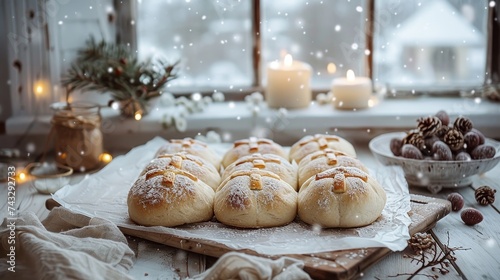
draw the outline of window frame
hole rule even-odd
[[[488,4],[487,25],[485,78],[482,86],[476,90],[474,95],[468,92],[467,97],[479,97],[487,87],[493,87],[498,91],[500,87],[500,53],[493,51],[500,47],[500,1],[493,0],[487,3],[495,3],[494,7]],[[265,88],[261,83],[262,78],[260,53],[261,49],[261,29],[260,21],[262,16],[260,0],[252,0],[252,14],[253,28],[252,33],[253,81],[251,86],[241,90],[225,91],[227,100],[243,100],[246,95],[255,91],[264,92]],[[27,104],[20,104],[15,85],[20,84],[26,89],[30,88],[32,84],[28,79],[16,76],[16,72],[11,63],[17,58],[9,44],[5,53],[6,59],[5,71],[11,83],[4,86],[9,94],[1,98],[2,104],[9,104],[2,107],[2,119],[6,119],[13,115],[36,115],[42,113],[29,109],[20,114],[18,109],[22,106],[33,106],[32,101]],[[137,19],[137,1],[111,0],[114,7],[116,31],[115,40],[119,43],[128,43],[132,49],[137,47],[137,33],[135,29],[130,27],[130,22]],[[365,45],[371,51],[370,55],[365,57],[365,75],[373,78],[373,54],[377,51],[373,49],[374,29],[376,22],[375,0],[364,0],[367,21],[364,25],[366,38]],[[43,12],[48,1],[42,0],[33,0],[15,1],[2,1],[2,7],[6,8],[2,12],[6,18],[7,10],[14,9],[14,2],[24,7],[31,6]],[[430,91],[413,93],[398,90],[396,95],[386,94],[388,98],[420,95],[429,94],[427,95],[463,96],[460,89],[449,92]],[[5,23],[6,28],[2,33],[5,39],[10,34],[25,27],[21,24],[26,21],[21,16],[24,11],[15,10],[16,16],[20,18],[15,22]],[[177,96],[190,94],[194,92],[200,92],[205,95],[213,94],[213,88],[190,88],[176,90],[172,92]],[[49,48],[40,45],[38,54],[41,60],[47,60],[53,56]],[[58,34],[50,34],[44,26],[43,40],[50,42]],[[58,78],[51,75],[58,74],[57,69],[49,69],[50,79],[55,82]],[[326,93],[329,89],[315,89],[312,90],[314,98],[319,93]],[[62,97],[55,93],[47,101],[57,101]],[[34,69],[37,65],[24,65],[24,69]],[[45,63],[45,68],[52,68],[52,62],[50,67]],[[47,18],[45,23],[51,24]]]
[[[252,64],[253,74],[251,86],[242,89],[237,91],[227,91],[230,100],[243,100],[247,94],[257,91],[262,92],[266,89],[261,83],[262,79],[261,62],[261,23],[262,19],[261,6],[261,0],[251,0],[252,38]],[[133,49],[137,49],[137,32],[134,30],[130,33],[130,21],[137,19],[137,1],[128,1],[114,0],[116,12],[118,17],[117,22],[117,43],[127,44]],[[372,57],[373,43],[373,27],[375,0],[365,0],[368,20],[364,28],[367,49],[370,51],[370,55],[365,56],[366,60],[365,76],[372,78],[372,71],[373,61]],[[209,94],[213,93],[213,89],[209,88],[190,88],[188,89],[173,90],[174,95],[188,95],[194,92],[200,92],[203,94]],[[323,93],[330,90],[325,88],[312,89],[313,98],[319,93]]]
[[[261,0],[252,0],[252,6],[251,14],[252,22],[252,36],[253,46],[252,54],[253,78],[251,86],[242,90],[234,91],[226,91],[230,100],[242,100],[244,96],[252,92],[258,91],[262,92],[266,89],[261,83],[262,78],[261,63],[261,18]],[[476,94],[481,94],[481,89],[490,84],[496,84],[500,83],[500,59],[494,60],[495,54],[493,50],[495,38],[498,42],[500,21],[495,25],[495,19],[500,12],[500,3],[494,7],[489,7],[487,18],[486,51],[486,55],[485,76],[482,85],[477,89],[469,89],[475,90]],[[136,48],[137,44],[137,35],[135,30],[130,31],[130,20],[134,20],[137,16],[137,1],[128,1],[114,0],[116,10],[118,15],[117,42],[129,44],[132,48]],[[365,0],[366,20],[364,27],[366,49],[370,51],[370,55],[366,55],[364,63],[365,67],[365,71],[364,75],[373,79],[373,59],[374,49],[373,45],[376,21],[375,0]],[[397,94],[388,94],[387,97],[394,98],[408,96],[418,96],[428,94],[434,96],[461,96],[461,90],[422,90],[412,91],[401,89],[386,88],[387,93],[397,91]],[[214,89],[202,88],[191,88],[187,89],[181,89],[172,91],[176,95],[186,95],[196,91],[206,94],[212,93]],[[314,98],[318,93],[330,91],[329,89],[323,88],[312,89]],[[494,0],[496,4],[499,1]]]

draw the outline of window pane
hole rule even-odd
[[[482,86],[485,75],[485,67],[487,32],[486,26],[488,1],[480,0],[411,0],[407,1],[393,0],[376,1],[374,53],[374,76],[378,82],[385,83],[391,87],[398,89],[411,90],[446,90]]]
[[[138,0],[137,38],[139,57],[144,58],[154,56],[160,56],[170,61],[181,60],[180,77],[171,83],[171,87],[207,87],[216,88],[221,90],[234,89],[252,84],[252,54],[250,1],[237,1],[175,0]]]
[[[317,0],[262,0],[262,26],[261,30],[262,42],[262,69],[264,73],[266,64],[280,58],[280,53],[290,53],[296,59],[309,63],[313,67],[312,88],[329,88],[334,76],[345,76],[348,69],[352,69],[357,75],[365,75],[365,39],[364,22],[366,13],[364,0],[337,1]],[[327,68],[328,63],[334,63],[336,67],[336,73],[328,73]]]

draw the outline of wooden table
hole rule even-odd
[[[439,279],[500,279],[500,198],[497,198],[494,204],[489,206],[480,206],[474,199],[474,189],[485,184],[500,191],[500,164],[492,170],[480,176],[475,176],[473,186],[451,190],[444,190],[437,194],[432,194],[424,189],[410,188],[411,193],[441,198],[445,198],[450,192],[457,191],[465,198],[465,207],[473,207],[479,209],[484,216],[483,222],[474,226],[468,226],[463,223],[458,212],[453,212],[442,219],[429,232],[441,248],[447,244],[451,247],[461,247],[467,250],[459,250],[455,251],[456,260],[447,268],[450,272],[446,275],[442,275],[429,269],[424,270],[420,273],[431,275],[439,275]],[[129,237],[130,246],[136,252],[137,258],[136,262],[130,273],[136,279],[149,279],[193,276],[203,271],[216,260],[199,254],[186,252],[182,250],[158,244],[135,237]],[[418,264],[405,257],[411,250],[407,249],[401,252],[392,253],[362,272],[359,276],[365,279],[383,279],[400,274],[411,274],[419,268]],[[50,196],[37,193],[31,184],[18,182],[15,197],[17,211],[32,211],[42,220],[50,213],[46,206],[46,201]],[[377,163],[368,149],[367,143],[355,143],[358,156],[368,167],[376,167]],[[2,221],[8,214],[7,192],[7,183],[0,183],[0,217]],[[81,179],[83,175],[75,175],[71,181],[75,183]],[[407,279],[409,275],[401,275],[390,279]],[[414,279],[430,279],[424,276],[419,276]]]

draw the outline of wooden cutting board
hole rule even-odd
[[[363,249],[345,250],[313,254],[304,254],[286,255],[301,260],[305,263],[304,269],[313,279],[354,279],[360,276],[363,271],[380,260],[385,256],[392,252],[386,248],[367,248]],[[451,205],[449,201],[420,195],[411,195],[411,210],[409,214],[412,222],[409,227],[410,235],[419,232],[424,232],[434,227],[436,222],[451,212]],[[202,240],[186,238],[181,238],[174,235],[146,232],[120,227],[121,231],[125,234],[141,238],[162,244],[197,253],[214,257],[219,257],[228,252],[235,250],[224,245],[208,240]],[[254,255],[272,258],[278,258],[281,256],[264,256],[251,250],[236,250],[236,251]],[[54,200],[50,199],[46,202],[46,206],[49,210],[58,205]]]

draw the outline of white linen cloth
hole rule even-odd
[[[64,207],[55,207],[42,223],[33,212],[22,212],[15,221],[16,272],[10,272],[5,257],[9,252],[11,244],[7,242],[12,231],[7,227],[9,219],[4,221],[0,230],[0,279],[27,279],[65,279],[133,279],[128,272],[132,268],[135,259],[133,251],[129,248],[126,238],[116,225],[107,220],[99,218],[89,218],[83,215],[74,213]],[[224,255],[208,270],[191,279],[230,279],[253,280],[267,279],[272,280],[306,280],[311,279],[307,273],[302,270],[304,263],[300,260],[284,257],[274,260],[235,252],[231,252]]]
[[[30,212],[21,213],[15,221],[15,248],[16,272],[7,271],[6,262],[4,258],[8,253],[12,244],[8,244],[8,238],[11,233],[6,219],[2,225],[0,233],[0,245],[2,279],[131,279],[127,272],[132,267],[134,260],[134,253],[127,244],[127,240],[116,225],[104,219],[98,218],[90,219],[82,215],[75,214],[61,207],[52,210],[46,220],[42,223],[34,213]]]
[[[198,275],[190,279],[196,280],[207,279],[205,280],[226,279],[255,280],[267,279],[265,280],[306,280],[311,279],[307,273],[302,270],[304,263],[299,260],[287,257],[282,257],[278,259],[274,260],[245,254],[236,252],[231,252],[225,254],[217,260],[213,267]]]

